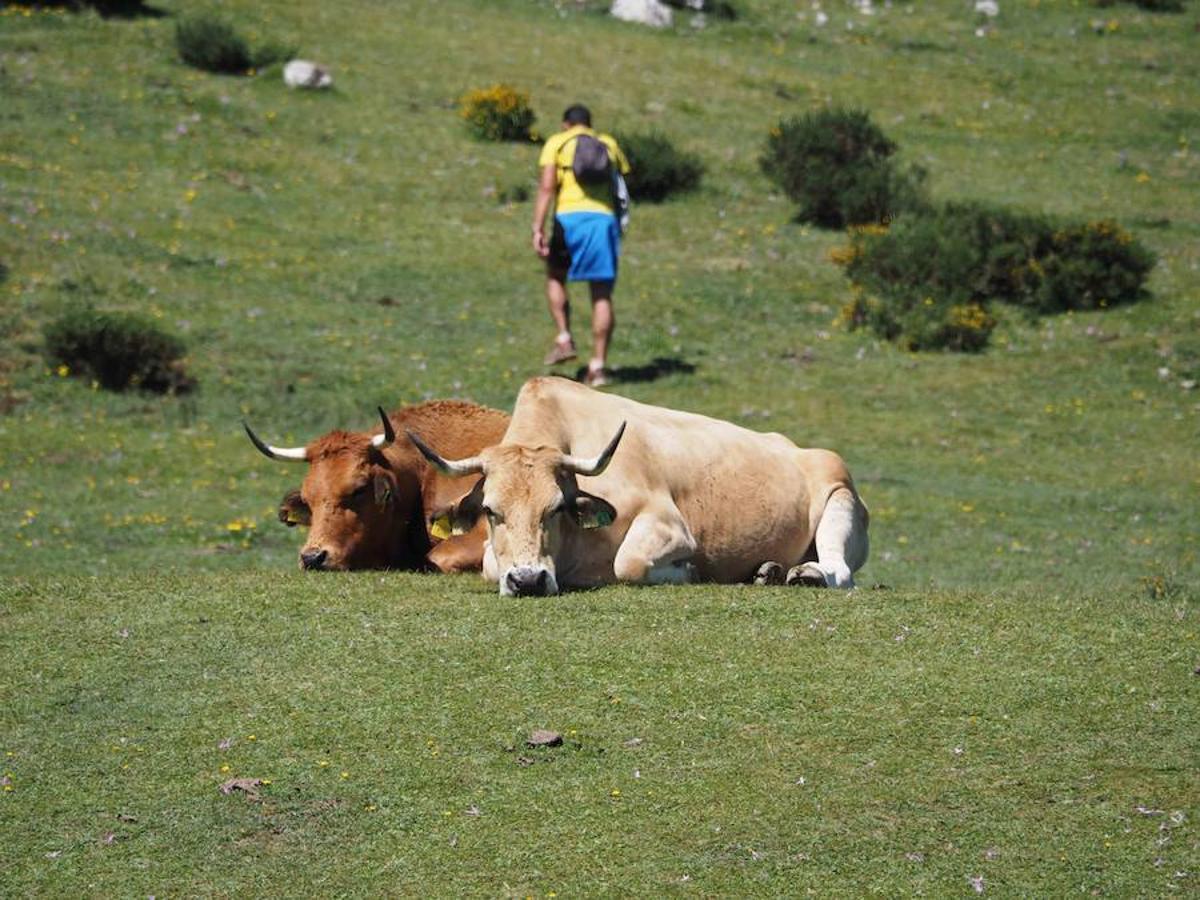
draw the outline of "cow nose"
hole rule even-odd
[[[306,570],[318,570],[323,568],[328,555],[326,550],[322,549],[316,550],[303,550],[300,555],[302,568]]]
[[[549,572],[543,567],[524,566],[511,568],[505,576],[505,583],[509,594],[517,596],[544,596],[551,593],[557,593],[552,589],[553,581]]]

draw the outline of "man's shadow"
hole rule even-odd
[[[672,357],[656,357],[647,364],[635,366],[623,366],[609,370],[610,381],[614,384],[651,382],[672,374],[693,374],[696,370],[696,365],[681,359]],[[582,381],[587,371],[587,366],[580,366],[575,373],[576,380]]]

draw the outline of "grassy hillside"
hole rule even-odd
[[[291,884],[293,893],[431,888],[437,893],[798,892],[970,892],[974,875],[1023,893],[1183,891],[1196,884],[1196,616],[1200,490],[1200,101],[1194,2],[1183,15],[1055,2],[1008,3],[983,38],[970,3],[912,1],[864,15],[839,2],[821,27],[806,3],[741,0],[739,20],[653,31],[610,20],[603,4],[531,0],[206,4],[162,1],[147,15],[116,19],[7,5],[0,13],[0,683],[6,684],[0,728],[12,790],[0,795],[0,852],[21,893],[223,893]],[[307,579],[292,571],[300,536],[275,522],[274,506],[299,473],[259,457],[240,430],[243,418],[270,442],[301,443],[332,426],[370,427],[375,406],[457,395],[507,409],[551,340],[538,263],[527,247],[531,206],[496,201],[509,187],[533,184],[537,145],[474,142],[455,114],[458,95],[501,80],[529,91],[544,134],[571,101],[588,102],[603,129],[660,130],[707,165],[701,190],[661,205],[637,204],[617,287],[616,390],[641,400],[703,412],[843,453],[872,511],[872,556],[860,580],[893,588],[850,596],[729,589],[602,591],[541,604],[498,603],[479,581],[372,574]],[[781,118],[831,102],[862,106],[929,176],[934,197],[982,200],[1076,218],[1114,217],[1160,256],[1143,304],[1032,321],[1010,315],[984,355],[907,354],[834,324],[849,287],[827,254],[846,237],[800,224],[757,167],[768,129]],[[148,314],[185,339],[199,391],[183,398],[111,394],[50,369],[40,355],[42,326],[78,302]],[[215,8],[256,41],[278,40],[333,68],[332,92],[290,92],[274,68],[250,78],[205,75],[179,63],[172,40],[179,15]],[[525,768],[502,750],[537,725],[578,730],[578,744]],[[219,795],[220,739],[237,737],[231,771],[274,781],[262,806]],[[629,816],[635,767],[672,785]],[[988,730],[981,759],[969,736],[981,721]],[[812,770],[816,795],[790,792]]]

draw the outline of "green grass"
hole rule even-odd
[[[977,39],[968,3],[913,1],[864,17],[837,6],[822,30],[795,3],[745,0],[739,21],[656,33],[608,20],[600,2],[224,3],[221,10],[251,42],[280,41],[333,68],[332,92],[289,92],[274,69],[249,79],[198,74],[174,56],[174,20],[197,6],[163,0],[166,16],[124,19],[0,9],[0,747],[13,789],[0,794],[0,867],[13,894],[624,894],[973,893],[968,877],[983,875],[988,891],[1040,896],[1096,889],[1123,895],[1195,891],[1197,870],[1196,644],[1200,492],[1200,355],[1200,122],[1193,17],[1053,2],[1004,4],[992,35]],[[272,443],[297,444],[333,426],[370,427],[375,406],[456,395],[507,408],[551,340],[537,263],[526,245],[531,204],[501,205],[494,194],[533,176],[538,146],[475,142],[455,113],[462,92],[502,81],[530,91],[544,133],[572,101],[588,102],[603,129],[662,132],[706,164],[700,190],[660,205],[638,204],[622,262],[613,363],[633,373],[664,357],[694,366],[614,388],[639,400],[703,412],[842,452],[872,510],[872,553],[856,596],[731,588],[611,589],[534,603],[497,600],[481,581],[370,573],[308,579],[293,571],[300,536],[275,522],[275,505],[299,472],[261,459],[240,430],[243,418]],[[845,236],[800,226],[757,168],[768,127],[827,101],[862,107],[929,177],[935,199],[978,199],[1076,218],[1114,218],[1159,254],[1148,301],[1122,310],[1003,322],[983,356],[910,355],[832,324],[850,289],[828,254]],[[45,368],[40,329],[77,302],[149,315],[186,340],[200,391],[185,398],[109,394]],[[216,790],[229,775],[271,778],[261,805]],[[523,751],[521,738],[540,725],[569,734],[562,750]]]
[[[4,589],[5,763],[16,789],[6,796],[5,867],[14,893],[241,893],[283,889],[283,893],[620,894],[684,890],[710,895],[824,892],[960,893],[980,874],[990,890],[1044,896],[1100,889],[1120,895],[1163,894],[1192,882],[1175,874],[1195,864],[1194,614],[1181,599],[1129,598],[1116,622],[1105,599],[1088,594],[863,592],[854,598],[801,590],[718,587],[654,590],[618,588],[532,603],[498,599],[474,578],[389,575],[312,577],[136,575],[105,585],[86,577],[21,579]],[[234,777],[269,779],[259,805],[217,790]],[[529,750],[524,737],[545,726],[565,735],[561,748]]]

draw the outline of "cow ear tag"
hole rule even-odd
[[[577,521],[580,528],[587,529],[602,528],[611,525],[615,519],[615,511],[605,500],[589,495],[581,495],[577,502]]]
[[[290,491],[282,500],[278,509],[278,520],[289,528],[300,526],[308,526],[311,520],[309,507],[302,500],[298,491]]]
[[[430,534],[434,537],[440,540],[447,540],[452,536],[453,532],[449,515],[444,514],[434,519],[431,524],[430,529]]]

